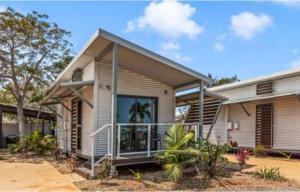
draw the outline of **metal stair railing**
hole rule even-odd
[[[111,156],[110,148],[111,142],[110,134],[111,130],[110,131],[111,124],[107,124],[103,126],[90,135],[92,144],[91,145],[91,177],[95,177],[95,166],[100,163],[104,160]],[[108,144],[107,154],[105,155],[97,161],[95,163],[95,137],[100,133],[108,128],[107,136],[108,136],[107,140]]]

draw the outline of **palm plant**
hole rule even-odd
[[[197,160],[193,154],[193,153],[197,152],[192,148],[191,144],[194,138],[194,133],[192,132],[186,133],[182,125],[172,125],[174,126],[170,127],[166,135],[165,141],[166,143],[166,148],[164,152],[158,154],[157,157],[158,159],[163,161],[164,163],[163,167],[165,171],[168,180],[171,180],[176,181],[181,179],[183,175],[183,170],[185,167],[192,166],[196,161]]]

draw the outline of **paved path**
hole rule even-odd
[[[255,157],[251,156],[249,160],[247,162],[248,166],[249,167],[244,170],[247,171],[254,171],[259,168],[264,168],[264,167],[268,168],[275,167],[279,167],[279,170],[282,175],[287,178],[297,180],[295,181],[300,181],[300,160],[296,159],[294,159],[288,160],[284,158],[266,157]],[[238,163],[234,155],[226,155],[230,162]]]
[[[40,164],[28,163],[12,163],[0,161],[0,191],[80,191],[71,181],[67,176],[61,174],[58,170],[53,167],[46,161]]]

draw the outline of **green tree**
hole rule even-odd
[[[65,67],[64,63],[70,59],[70,49],[71,45],[67,39],[69,37],[70,33],[58,27],[57,23],[50,23],[48,20],[48,16],[34,11],[30,13],[23,14],[11,8],[6,8],[8,9],[0,13],[0,79],[1,87],[9,92],[14,99],[17,106],[17,116],[20,136],[25,135],[23,107],[30,92],[33,93],[46,85],[55,78],[60,70]],[[36,98],[38,97],[36,93]]]
[[[209,77],[212,79],[213,79],[214,82],[212,86],[218,86],[227,84],[235,82],[240,81],[237,76],[238,75],[235,75],[231,77],[220,77],[222,78],[213,77],[211,73],[209,73],[208,76]]]

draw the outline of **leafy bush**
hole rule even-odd
[[[195,166],[196,170],[197,170],[198,174],[204,173],[207,177],[213,178],[218,174],[224,171],[224,169],[228,164],[228,159],[224,156],[225,152],[227,152],[228,148],[227,146],[218,144],[216,145],[211,143],[207,141],[201,141],[196,145],[196,149],[200,150],[199,151],[198,156],[199,159],[198,162]]]
[[[135,179],[136,180],[140,182],[141,180],[142,182],[142,178],[143,174],[142,175],[139,171],[135,171],[131,169],[128,170],[133,174],[133,175]]]
[[[256,177],[262,179],[271,180],[282,181],[287,180],[280,174],[279,169],[278,167],[266,168],[265,167],[263,168],[258,169],[252,174]]]
[[[245,149],[242,149],[240,150],[236,153],[236,157],[240,166],[241,170],[243,169],[246,164],[246,162],[249,158],[250,154],[251,154],[249,150]]]
[[[164,163],[163,167],[168,180],[171,180],[176,181],[181,179],[183,174],[183,168],[191,166],[195,163],[196,159],[191,153],[191,152],[195,150],[191,147],[194,137],[194,133],[190,132],[186,133],[182,125],[172,125],[174,126],[170,127],[166,135],[165,142],[166,144],[166,148],[163,152],[158,154],[157,157],[160,160]]]
[[[52,153],[57,151],[57,144],[56,140],[53,136],[49,135],[43,136],[42,135],[39,131],[35,131],[30,134],[23,137],[22,137],[18,143],[11,146],[10,149],[11,151],[15,153],[20,152],[34,152],[39,154]]]
[[[253,150],[253,154],[258,157],[261,156],[263,156],[265,154],[265,150],[264,146],[260,145],[259,145],[255,146],[255,148]]]

